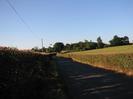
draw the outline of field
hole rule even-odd
[[[93,50],[87,51],[74,52],[63,54],[58,55],[60,56],[67,57],[82,63],[89,64],[102,68],[113,70],[115,71],[124,73],[128,75],[133,75],[133,45],[127,45],[129,46],[124,46],[112,47],[100,49]]]
[[[0,48],[0,99],[44,99],[58,99],[63,96],[61,88],[61,84],[59,80],[58,75],[56,70],[54,61],[52,60],[52,56],[43,54],[24,51],[20,51],[15,49],[5,48]]]

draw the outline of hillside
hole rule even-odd
[[[133,45],[128,45],[124,46],[119,46],[106,48],[93,50],[86,51],[76,52],[71,53],[73,54],[117,54],[124,53],[122,54],[127,53],[133,53]]]
[[[111,70],[124,73],[128,75],[133,75],[133,45],[127,45],[129,46],[124,46],[112,47],[100,49],[86,51],[74,52],[63,54],[58,55],[62,57],[72,58],[72,59],[81,63],[83,63],[91,65],[102,68]]]

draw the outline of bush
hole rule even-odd
[[[39,54],[40,53],[35,53],[28,51],[29,52],[25,51],[13,50],[9,48],[1,48],[0,51],[0,99],[43,99],[41,98],[48,99],[57,99],[59,98],[59,94],[58,90],[60,87],[59,88],[59,83],[57,78],[56,71],[53,67],[54,65],[49,55]]]

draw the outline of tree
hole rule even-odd
[[[97,44],[98,48],[103,48],[104,47],[104,43],[102,41],[101,37],[98,37],[97,40]]]
[[[111,45],[112,46],[116,46],[121,45],[121,41],[119,37],[116,35],[115,35],[112,40],[109,41]]]
[[[53,48],[49,46],[46,50],[47,54],[48,53],[54,52],[54,49]]]
[[[71,50],[71,45],[70,44],[66,44],[64,48],[66,50]]]
[[[126,35],[125,37],[124,35],[123,40],[124,45],[128,45],[129,43],[129,39]]]
[[[112,40],[109,41],[112,46],[127,45],[129,44],[129,38],[127,36],[121,37],[117,37],[119,36],[115,35]]]
[[[75,51],[79,51],[80,50],[79,47],[78,43],[75,43],[71,44],[71,50]]]
[[[53,46],[55,52],[61,52],[63,50],[64,46],[65,45],[61,42],[58,42],[54,44],[54,48]]]
[[[95,42],[90,41],[89,43],[90,49],[91,50],[92,49],[96,49],[97,47],[97,43]]]
[[[46,48],[44,46],[41,50],[42,52],[46,52]]]
[[[37,46],[33,48],[30,50],[37,52],[39,51],[39,48]]]
[[[79,50],[85,50],[85,43],[80,41],[78,44]]]
[[[95,42],[93,42],[90,40],[91,41],[85,40],[85,50],[87,50],[96,49],[97,47],[97,43]]]
[[[90,45],[88,40],[85,40],[85,50],[89,50],[90,49]]]

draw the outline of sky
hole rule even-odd
[[[31,48],[36,46],[41,47],[41,41],[42,37],[44,40],[44,46],[47,47],[56,42],[72,43],[81,41],[88,40],[96,41],[97,37],[100,35],[104,42],[108,43],[108,41],[112,39],[114,35],[123,36],[127,35],[130,39],[130,41],[133,41],[133,0],[4,0],[0,0],[0,46],[5,46],[16,47],[20,49]],[[16,10],[19,15],[19,17],[7,2],[8,1],[13,5],[13,6]]]

